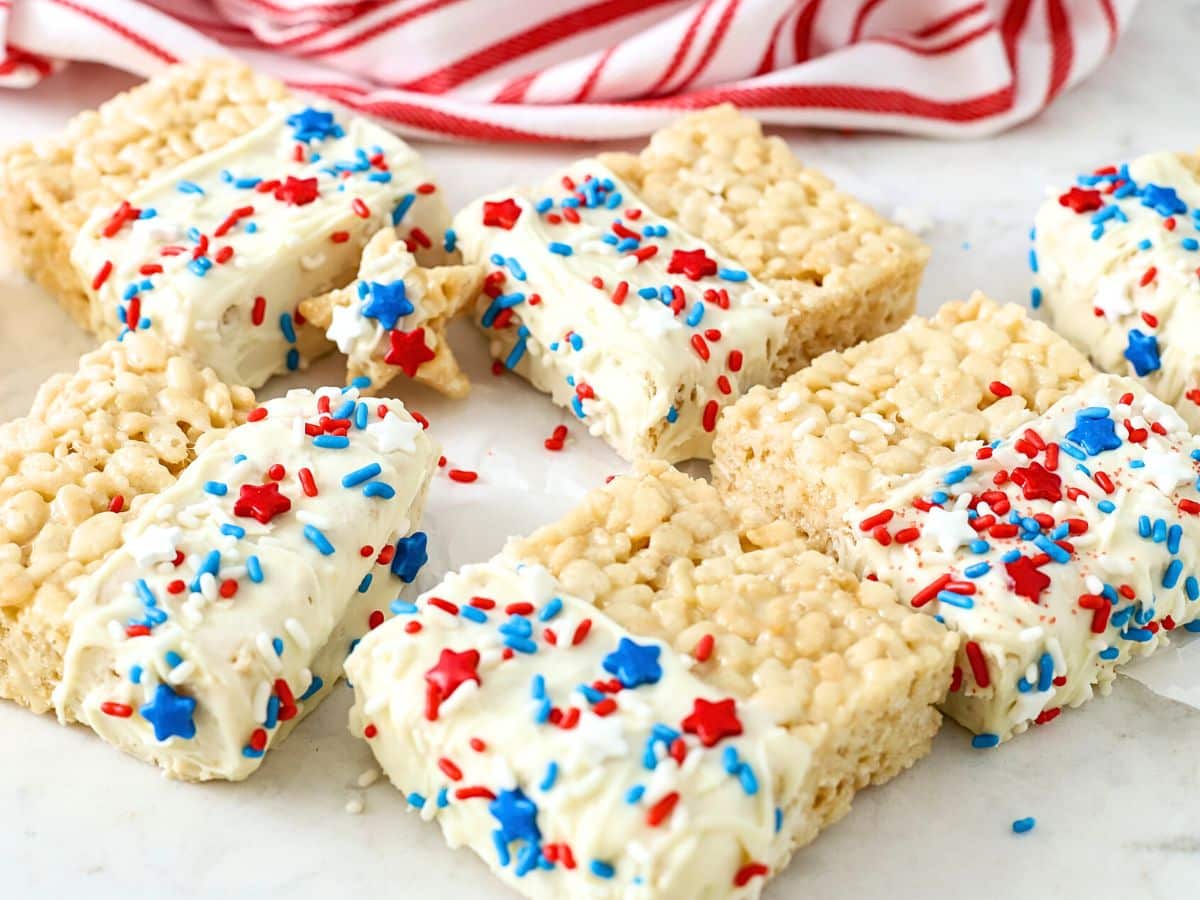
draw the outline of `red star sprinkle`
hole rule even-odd
[[[1100,209],[1103,204],[1103,200],[1099,191],[1073,187],[1058,198],[1060,204],[1071,209],[1078,214],[1084,213]]]
[[[443,649],[436,664],[425,673],[427,688],[426,718],[430,721],[436,721],[441,703],[450,698],[461,685],[468,681],[473,681],[477,684],[481,683],[477,670],[481,655],[475,650],[468,650],[460,653],[449,649]]]
[[[274,198],[289,205],[300,206],[307,205],[315,200],[318,195],[318,182],[315,177],[307,179],[297,179],[289,175],[285,182],[274,189]]]
[[[712,747],[724,738],[742,734],[742,725],[737,716],[735,699],[731,698],[715,702],[707,701],[701,698],[695,698],[692,713],[681,722],[684,732],[696,734],[705,747]]]
[[[1191,402],[1197,405],[1200,405],[1200,388],[1195,388],[1187,392],[1185,396]]]
[[[1040,593],[1050,585],[1051,579],[1039,569],[1031,558],[1022,556],[1012,562],[1005,564],[1006,571],[1013,582],[1013,591],[1033,603],[1039,602]]]
[[[1025,498],[1029,500],[1042,499],[1056,502],[1062,499],[1061,478],[1043,467],[1040,463],[1034,462],[1027,467],[1014,469],[1011,474],[1012,481],[1021,487]]]
[[[667,271],[672,274],[683,274],[693,281],[697,281],[704,277],[716,275],[718,269],[716,261],[708,257],[703,249],[694,250],[674,250]]]
[[[234,506],[234,515],[241,517],[251,517],[263,524],[269,523],[274,516],[289,511],[291,507],[291,500],[280,493],[278,484],[274,482],[261,485],[245,484],[239,488],[239,496]]]
[[[488,227],[497,227],[506,230],[511,230],[520,217],[522,210],[513,199],[509,198],[501,201],[485,201],[483,205],[483,224]]]
[[[386,363],[400,367],[409,378],[414,377],[422,364],[433,359],[436,354],[425,345],[423,326],[408,332],[396,329],[390,332],[390,347],[384,358]]]

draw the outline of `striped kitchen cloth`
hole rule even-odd
[[[475,140],[561,141],[619,138],[648,133],[688,109],[730,101],[772,124],[895,131],[943,138],[992,134],[1030,117],[1097,68],[1114,47],[1138,0],[568,0],[0,0],[0,25],[7,57],[0,63],[0,86],[28,87],[71,60],[97,61],[149,76],[171,62],[231,53],[305,91],[319,94],[377,118],[410,135]]]

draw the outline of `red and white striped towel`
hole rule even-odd
[[[772,124],[886,130],[943,137],[987,135],[1029,118],[1100,65],[1130,20],[1136,0],[541,0],[0,0],[0,24],[8,57],[0,63],[0,84],[17,87],[33,84],[66,60],[93,60],[149,76],[170,62],[231,52],[294,85],[370,114],[411,135],[482,140],[594,140],[647,134],[685,110],[730,100]]]

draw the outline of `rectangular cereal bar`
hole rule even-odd
[[[725,498],[749,523],[781,517],[793,522],[816,546],[828,549],[848,507],[875,502],[900,479],[945,462],[962,443],[997,440],[1044,411],[1094,374],[1084,356],[1043,324],[1030,320],[1019,306],[998,304],[977,293],[969,301],[946,304],[931,318],[914,318],[895,332],[843,351],[825,354],[773,391],[757,387],[722,415],[715,440],[714,481]]]
[[[964,639],[945,711],[976,733],[975,746],[989,747],[1110,689],[1116,667],[1165,645],[1167,632],[1200,618],[1200,442],[1173,409],[1124,376],[1098,375],[1001,439],[963,449],[898,482],[880,502],[850,509],[837,541],[840,558],[859,573],[893,586],[908,605],[938,617]]]
[[[25,269],[58,296],[82,325],[104,338],[148,328],[211,367],[226,381],[258,387],[274,373],[293,370],[328,345],[295,314],[299,301],[350,281],[363,245],[382,226],[400,227],[426,261],[440,260],[448,214],[420,158],[407,144],[365,119],[309,106],[234,62],[209,62],[177,67],[72,122],[64,134],[9,150],[0,166],[6,196],[2,217],[20,251]]]
[[[471,846],[510,885],[526,896],[753,897],[819,829],[846,814],[856,789],[891,778],[927,752],[940,719],[933,707],[945,694],[957,640],[931,619],[906,612],[888,587],[856,579],[822,555],[806,549],[786,523],[740,531],[711,488],[660,463],[648,463],[594,492],[567,518],[509,546],[489,563],[466,567],[412,603],[395,604],[396,617],[364,638],[345,666],[357,692],[350,728],[367,739],[382,766],[423,818],[439,821],[450,844]]]
[[[378,595],[370,590],[380,548],[395,546],[393,561],[399,569],[409,564],[410,531],[420,513],[439,452],[399,401],[359,398],[356,388],[294,391],[250,411],[246,422],[202,450],[175,483],[145,503],[124,530],[122,544],[80,584],[67,614],[70,635],[54,702],[61,721],[82,721],[115,746],[162,767],[169,775],[190,780],[243,779],[258,769],[266,750],[278,743],[336,680],[352,640],[365,632]]]
[[[247,388],[222,384],[210,369],[201,369],[185,358],[169,355],[166,347],[150,334],[136,334],[121,342],[111,341],[81,358],[76,373],[55,375],[40,388],[28,416],[0,425],[0,695],[43,713],[50,708],[52,691],[62,677],[62,659],[69,633],[64,615],[81,577],[93,572],[120,542],[121,527],[148,497],[168,488],[196,455],[197,445],[242,422],[255,399]]]
[[[1157,151],[1118,166],[1107,166],[1080,175],[1066,191],[1054,191],[1037,213],[1031,262],[1035,275],[1033,305],[1042,309],[1051,325],[1103,370],[1139,378],[1152,393],[1175,406],[1191,428],[1200,430],[1200,298],[1200,155]]]
[[[754,384],[774,384],[818,354],[891,330],[911,314],[928,251],[912,234],[888,222],[799,163],[779,138],[763,138],[759,124],[727,106],[689,116],[656,135],[641,156],[610,155],[578,161],[537,189],[508,189],[478,200],[457,215],[454,229],[465,260],[490,267],[479,317],[495,357],[553,397],[627,458],[655,457],[673,461],[710,455],[713,428],[720,411]]]

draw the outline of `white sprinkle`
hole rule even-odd
[[[275,673],[282,672],[282,664],[273,646],[271,637],[264,632],[260,632],[255,639],[255,644],[260,654]]]
[[[119,642],[126,639],[125,628],[119,621],[114,619],[108,622],[107,627],[110,639],[114,642]]]
[[[308,635],[302,624],[296,618],[289,618],[284,623],[284,628],[296,643],[301,650],[307,650],[312,646]]]
[[[179,685],[184,683],[195,672],[196,668],[195,662],[189,659],[182,662],[176,666],[167,674],[166,679],[171,685]]]
[[[373,768],[369,768],[361,773],[358,777],[356,782],[359,788],[367,788],[371,786],[377,781],[380,776],[380,770]]]
[[[255,720],[259,722],[266,722],[268,707],[272,691],[272,684],[266,681],[261,681],[255,691],[253,702],[253,712]]]

